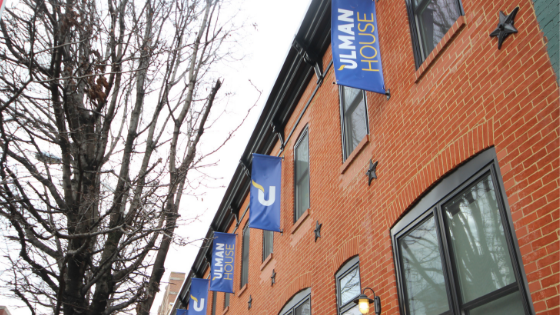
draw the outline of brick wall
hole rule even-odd
[[[336,292],[334,275],[346,260],[359,253],[362,287],[371,286],[381,296],[384,314],[399,314],[390,229],[398,220],[427,190],[459,165],[486,148],[495,146],[534,307],[537,314],[558,314],[559,308],[559,134],[559,89],[531,0],[509,1],[463,0],[465,24],[459,27],[418,79],[414,63],[405,0],[377,2],[378,23],[386,84],[393,95],[388,102],[384,95],[367,94],[370,134],[360,151],[343,165],[338,93],[332,68],[293,134],[298,135],[305,126],[309,127],[311,204],[308,215],[294,231],[293,212],[293,149],[297,136],[292,137],[283,152],[282,219],[283,234],[275,233],[273,258],[262,266],[262,230],[251,230],[249,276],[247,288],[242,292],[239,287],[240,269],[241,232],[249,216],[243,217],[237,231],[236,296],[231,296],[230,305],[225,314],[277,314],[285,303],[302,288],[312,287],[311,300],[313,314],[336,314]],[[488,36],[498,23],[498,11],[511,12],[516,5],[521,6],[514,25],[520,31],[506,39],[501,50],[497,50],[497,40]],[[314,89],[316,80],[312,78],[284,132],[290,131]],[[378,178],[368,187],[365,173],[370,158],[379,161]],[[321,238],[315,243],[313,229],[317,220],[323,225]],[[216,314],[223,314],[223,294],[219,293]],[[332,57],[329,50],[322,59],[325,69]],[[270,278],[273,268],[277,274],[275,286],[271,286]],[[247,301],[252,296],[252,309],[247,311]],[[278,143],[272,153],[280,152]]]
[[[162,300],[161,305],[159,306],[157,314],[160,315],[168,315],[171,309],[173,304],[176,300],[178,294],[185,279],[185,273],[171,272],[168,280],[168,284],[165,288],[164,296]]]

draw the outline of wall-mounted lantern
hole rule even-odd
[[[357,304],[358,304],[359,308],[359,311],[364,315],[369,313],[370,305],[372,303],[374,303],[374,310],[376,315],[379,315],[381,312],[381,308],[380,297],[376,295],[374,291],[371,288],[367,287],[363,289],[362,294],[352,301]],[[369,289],[373,294],[374,299],[370,299],[364,292]]]

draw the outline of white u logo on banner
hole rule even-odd
[[[265,201],[265,195],[264,188],[260,185],[254,181],[252,181],[253,186],[258,189],[258,197],[259,203],[260,203],[265,206],[269,206],[275,203],[275,186],[269,186],[269,199]]]
[[[200,304],[198,303],[198,299],[191,295],[192,300],[193,298],[194,303],[193,307],[195,311],[199,312],[203,310],[204,308],[204,298],[201,299]]]

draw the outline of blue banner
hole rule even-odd
[[[209,280],[205,279],[193,278],[191,284],[190,288],[190,292],[189,305],[187,315],[206,315],[207,308]]]
[[[233,289],[234,267],[235,248],[236,240],[236,235],[227,233],[214,232],[214,236],[212,252],[211,269],[211,275],[210,290],[230,293],[234,293]]]
[[[181,309],[177,309],[176,314],[177,315],[187,315],[187,310]]]
[[[249,227],[259,229],[280,232],[280,212],[281,182],[282,158],[278,157],[257,154],[253,154],[250,195],[250,206]]]
[[[332,52],[335,71],[336,84],[384,94],[386,93],[381,60],[375,6],[375,0],[332,0],[331,33]]]

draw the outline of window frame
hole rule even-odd
[[[249,224],[246,224],[243,230],[242,239],[241,265],[240,282],[240,288],[242,288],[247,284],[248,284],[249,273],[250,243],[250,231]],[[245,249],[247,249],[247,260],[246,262],[243,258]],[[247,240],[245,240],[245,233],[248,233]],[[246,276],[244,277],[245,267],[246,265]],[[245,281],[244,283],[244,279],[246,277]]]
[[[310,310],[310,314],[312,314],[311,293],[311,288],[307,288],[305,289],[300,291],[293,296],[282,308],[278,314],[279,315],[287,315],[291,314],[294,315],[295,309],[303,304],[308,301],[309,301]]]
[[[336,294],[337,314],[342,314],[348,311],[357,305],[352,301],[362,293],[361,274],[359,256],[355,256],[350,259],[346,261],[340,269],[336,272],[335,276]],[[354,298],[342,305],[341,289],[340,285],[340,281],[347,275],[353,271],[357,269],[360,276],[359,277],[360,282],[359,287],[359,293]]]
[[[420,68],[424,61],[427,59],[431,52],[432,51],[428,52],[426,56],[423,56],[422,45],[423,45],[422,40],[420,37],[416,17],[414,10],[413,0],[405,0],[408,15],[410,31],[412,44],[416,70]],[[462,4],[462,0],[455,0],[458,5],[460,16],[464,16],[465,14],[464,9]],[[427,1],[433,1],[429,0]]]
[[[293,175],[294,173],[294,201],[293,222],[295,223],[301,216],[305,211],[311,207],[311,200],[310,196],[311,192],[310,187],[310,157],[309,134],[309,126],[305,126],[298,137],[296,142],[293,147],[293,153],[294,161],[293,159],[294,170]],[[298,194],[298,187],[297,182],[298,184],[297,171],[297,149],[304,139],[307,139],[308,155],[308,160],[307,175],[309,179],[309,185],[308,189],[309,193],[308,200],[309,207],[299,213],[297,198]]]
[[[269,255],[273,253],[274,241],[274,232],[272,231],[262,230],[263,238],[262,258],[262,262],[264,262],[267,258]],[[271,244],[270,252],[268,254],[266,251],[266,235],[270,235],[272,239]]]
[[[345,118],[344,101],[344,88],[352,88],[340,85],[339,86],[339,105],[341,124],[342,153],[342,160],[344,163],[356,148],[351,152],[347,152],[346,146],[347,146],[346,134],[345,130],[346,130]],[[370,135],[369,120],[369,115],[367,103],[367,94],[365,90],[357,89],[361,91],[364,103],[366,120],[365,118],[366,126],[366,135]],[[360,141],[363,139],[359,139]]]
[[[217,302],[216,304],[217,296],[217,291],[211,291],[213,292],[212,297],[212,306],[211,315],[216,315],[216,306]]]
[[[399,245],[399,239],[415,229],[420,224],[433,217],[435,221],[440,255],[449,306],[449,310],[443,314],[462,314],[461,311],[469,311],[490,301],[496,300],[503,296],[518,291],[522,297],[526,314],[535,314],[526,276],[522,262],[521,255],[502,179],[494,146],[493,146],[458,168],[433,187],[416,205],[397,222],[391,230],[391,235],[393,254],[393,260],[396,274],[400,313],[404,315],[409,314],[407,308],[407,295],[403,272],[403,261]],[[444,211],[443,206],[471,185],[488,175],[490,174],[493,184],[503,229],[515,279],[513,283],[474,299],[466,303],[462,302],[461,291],[457,270],[451,248],[452,246],[449,229],[443,218]]]
[[[229,308],[230,300],[230,293],[224,292],[224,304],[223,309],[225,310],[228,306]]]

